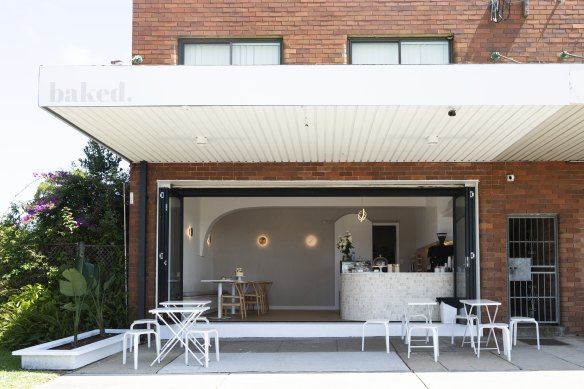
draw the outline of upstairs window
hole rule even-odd
[[[281,42],[277,40],[248,40],[244,41],[220,40],[213,40],[185,40],[180,42],[180,46],[179,59],[181,64],[188,65],[276,65],[281,63]]]
[[[349,39],[349,64],[447,64],[451,63],[451,55],[450,40],[444,39],[361,39]]]

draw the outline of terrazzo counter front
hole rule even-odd
[[[453,273],[381,273],[368,272],[364,273],[341,273],[341,292],[340,301],[341,319],[363,321],[371,319],[388,318],[391,312],[391,320],[401,320],[400,316],[403,311],[403,303],[411,299],[445,297],[450,297],[453,293]],[[432,317],[432,321],[438,321],[440,317],[438,306],[434,306]]]

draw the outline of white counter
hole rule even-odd
[[[364,273],[341,273],[341,293],[340,300],[341,318],[345,320],[353,320],[364,321],[370,319],[388,318],[388,312],[391,311],[391,320],[399,320],[403,310],[402,303],[411,299],[422,298],[451,297],[453,293],[453,273],[381,273],[368,272]],[[432,321],[438,321],[440,316],[438,305],[433,310]]]

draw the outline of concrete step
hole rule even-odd
[[[565,327],[556,325],[539,325],[540,338],[560,337],[565,336]],[[518,324],[518,338],[535,338],[536,336],[535,325],[531,324]]]

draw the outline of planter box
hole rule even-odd
[[[76,369],[122,351],[122,347],[123,333],[127,331],[123,329],[110,329],[105,332],[119,334],[72,350],[50,350],[51,348],[73,342],[73,336],[18,350],[12,352],[12,355],[16,355],[21,356],[21,366],[23,369],[40,370],[71,370]],[[77,335],[79,340],[99,334],[99,330],[94,330]]]

